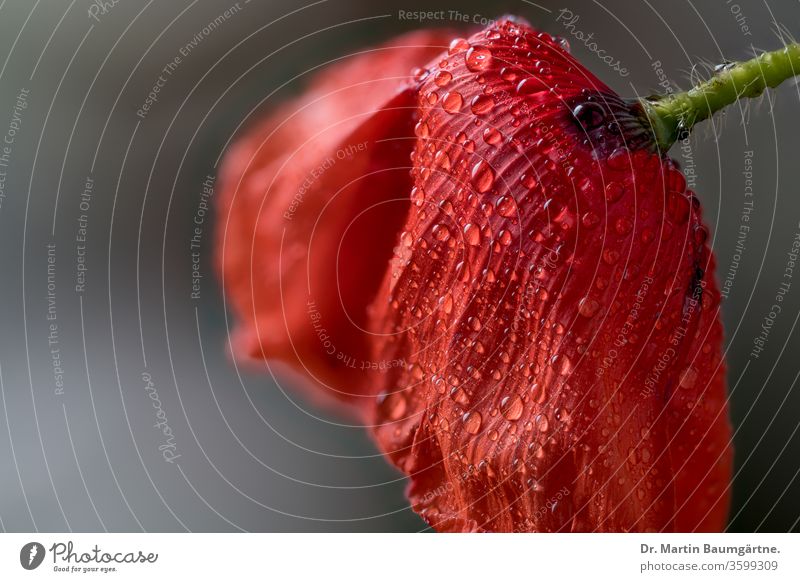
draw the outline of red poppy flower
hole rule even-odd
[[[714,531],[725,527],[731,464],[718,293],[699,205],[675,162],[657,153],[642,107],[623,100],[578,63],[560,42],[515,19],[504,19],[466,40],[441,31],[413,33],[334,65],[318,76],[301,98],[285,105],[239,140],[228,155],[220,178],[219,265],[227,297],[239,321],[232,343],[236,357],[279,360],[302,373],[311,394],[342,405],[369,426],[380,448],[410,479],[408,494],[415,511],[439,531]]]

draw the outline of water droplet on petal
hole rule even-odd
[[[448,71],[444,70],[440,70],[434,77],[434,82],[437,86],[442,87],[446,86],[451,82],[452,78],[452,74]]]
[[[540,432],[547,432],[549,428],[549,424],[548,420],[546,416],[541,414],[536,417],[535,421],[537,425]]]
[[[522,96],[535,94],[549,89],[548,85],[540,77],[529,77],[520,81],[516,87],[516,92]]]
[[[589,318],[593,317],[598,311],[601,305],[595,300],[587,297],[585,297],[579,301],[579,313],[583,316]]]
[[[476,246],[480,244],[481,240],[481,236],[480,229],[477,225],[470,223],[465,226],[463,230],[465,240],[468,244],[472,246]]]
[[[603,107],[599,103],[593,102],[585,102],[579,104],[572,109],[572,114],[581,126],[587,131],[598,127],[604,123],[606,117],[606,113]]]
[[[462,420],[464,424],[464,428],[466,432],[473,435],[478,433],[481,427],[482,421],[481,414],[476,411],[472,412],[468,412],[463,415]]]
[[[471,174],[472,184],[480,194],[488,191],[493,187],[495,178],[494,171],[491,167],[485,160],[481,160],[473,166]]]
[[[452,294],[448,293],[439,300],[445,313],[450,314],[452,313],[453,305],[453,299]]]
[[[432,232],[435,238],[440,241],[445,241],[449,239],[451,234],[449,229],[446,225],[442,224],[438,224],[433,227]]]
[[[463,100],[462,96],[459,92],[455,91],[451,91],[444,96],[442,100],[442,105],[443,109],[449,113],[453,114],[459,112],[463,104]]]
[[[512,67],[505,67],[500,70],[500,75],[503,80],[511,82],[516,81],[519,75],[518,71]]]
[[[530,173],[521,175],[520,181],[525,187],[529,189],[533,189],[537,184],[535,177]]]
[[[465,62],[468,69],[474,72],[481,71],[487,68],[491,61],[492,55],[490,50],[484,46],[472,46],[467,52],[465,56]]]
[[[522,416],[523,408],[523,404],[521,398],[515,394],[514,395],[505,397],[501,400],[500,406],[502,414],[507,420],[514,421],[518,420]]]
[[[450,389],[450,396],[454,401],[462,406],[466,406],[469,402],[468,398],[464,390],[457,386]]]
[[[490,95],[481,94],[483,95],[476,95],[471,102],[471,109],[474,114],[479,115],[483,115],[491,111],[494,107],[495,103],[494,98]]]
[[[496,129],[492,127],[487,127],[483,133],[483,138],[486,143],[493,146],[497,146],[502,140],[502,136],[500,132]]]
[[[455,38],[450,44],[447,52],[451,55],[467,50],[469,47],[469,43],[463,38]]]
[[[515,216],[517,212],[516,203],[514,199],[511,196],[505,195],[500,197],[497,201],[496,206],[496,210],[499,215],[505,217],[510,217]]]
[[[600,219],[598,215],[593,212],[589,211],[584,214],[581,219],[581,224],[585,227],[590,229],[595,227],[600,223]]]

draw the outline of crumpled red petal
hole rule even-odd
[[[239,322],[234,351],[257,359],[278,358],[305,372],[327,397],[353,405],[370,424],[381,450],[410,477],[409,496],[415,510],[439,531],[712,531],[724,528],[728,507],[731,454],[714,264],[699,206],[675,163],[650,153],[648,133],[636,111],[576,62],[559,42],[513,19],[503,19],[469,39],[450,42],[435,32],[397,40],[395,44],[449,46],[447,51],[423,48],[388,51],[392,58],[365,56],[330,71],[299,103],[291,104],[245,137],[229,156],[221,179],[220,264],[228,297]],[[331,164],[305,185],[327,156],[364,140],[369,148]],[[373,83],[375,77],[402,77],[427,60],[427,71],[408,84]]]
[[[702,531],[723,529],[726,520],[731,459],[718,308],[720,301],[699,207],[676,165],[638,147],[631,110],[546,34],[537,34],[524,24],[506,20],[453,47],[446,59],[435,64],[420,90],[412,208],[371,317],[376,331],[382,334],[375,358],[406,358],[408,367],[391,369],[384,380],[375,417],[377,441],[393,462],[412,478],[409,493],[414,509],[439,531]]]
[[[234,356],[247,360],[276,359],[287,363],[313,380],[312,395],[330,401],[340,401],[358,410],[372,406],[373,398],[362,398],[376,386],[369,378],[379,370],[372,369],[365,308],[375,294],[390,256],[394,239],[406,216],[410,186],[409,153],[413,147],[413,118],[417,100],[412,70],[446,48],[450,35],[440,30],[409,33],[383,46],[346,59],[324,70],[300,99],[286,104],[239,139],[228,153],[219,177],[218,264],[229,304],[238,322],[232,339]]]

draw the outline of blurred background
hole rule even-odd
[[[7,531],[421,531],[426,525],[407,507],[402,476],[387,465],[361,429],[316,408],[266,375],[234,368],[226,356],[226,314],[211,265],[212,216],[204,215],[204,182],[216,173],[219,157],[241,124],[301,90],[314,66],[419,26],[470,27],[452,20],[456,12],[477,23],[507,13],[522,15],[538,28],[570,39],[573,53],[611,87],[625,95],[648,95],[665,82],[683,88],[717,64],[750,56],[754,49],[772,49],[800,30],[800,5],[792,0],[716,0],[711,2],[627,0],[505,1],[321,0],[316,2],[201,0],[2,0],[0,8],[0,116],[0,242],[0,528]],[[789,85],[707,124],[671,153],[682,163],[703,202],[718,259],[718,280],[729,281],[724,311],[736,457],[731,531],[797,531],[800,512],[800,400],[797,320],[800,313],[800,281],[789,289],[758,358],[750,354],[778,293],[800,218],[797,157],[800,110],[797,86]],[[626,76],[608,66],[574,31],[583,31],[628,71]],[[414,10],[445,10],[445,19],[414,22],[399,15]],[[193,220],[204,217],[197,248],[191,249]],[[201,273],[197,295],[192,297],[193,271]],[[161,75],[157,100],[145,106]]]

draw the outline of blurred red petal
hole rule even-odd
[[[406,359],[408,367],[391,369],[384,377],[375,415],[376,438],[392,461],[412,478],[409,493],[414,508],[439,531],[718,531],[725,526],[731,461],[718,310],[719,298],[699,210],[673,162],[624,146],[638,146],[643,134],[633,111],[550,38],[516,22],[504,21],[475,36],[433,69],[419,90],[420,126],[414,160],[414,205],[371,315],[379,339],[375,359]]]
[[[371,406],[373,400],[360,397],[371,390],[370,373],[361,369],[370,363],[369,335],[365,335],[365,306],[372,300],[391,254],[391,249],[408,207],[409,159],[413,146],[416,93],[411,71],[445,49],[450,35],[433,31],[407,34],[387,44],[337,63],[320,74],[301,98],[288,103],[241,138],[227,155],[220,177],[220,205],[218,217],[218,260],[226,295],[238,321],[232,347],[237,357],[280,360],[309,376],[321,389],[312,394],[360,407]]]

